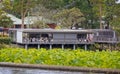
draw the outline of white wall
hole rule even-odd
[[[22,43],[22,32],[17,31],[17,43]]]

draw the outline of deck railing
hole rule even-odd
[[[120,42],[120,37],[118,38],[114,38],[100,37],[95,37],[91,40],[89,40],[85,38],[75,39],[52,39],[38,40],[39,39],[35,40],[35,38],[33,41],[29,39],[25,40],[24,39],[22,43],[27,44],[90,44],[95,42],[108,43],[116,43]]]
[[[44,40],[38,40],[32,41],[28,39],[27,40],[23,40],[23,42],[21,43],[28,44],[90,44],[94,42],[93,40],[89,41],[91,40],[83,39],[64,39],[66,40],[62,39],[54,39],[46,40],[48,39]]]
[[[101,37],[95,37],[94,40],[96,42],[104,42],[113,43],[118,42],[118,39],[117,38],[113,38]]]

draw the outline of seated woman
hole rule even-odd
[[[42,37],[40,37],[39,41],[43,43],[44,42],[44,38]]]

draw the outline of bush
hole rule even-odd
[[[96,52],[92,51],[84,51],[80,49],[75,50],[71,50],[67,49],[69,50],[64,49],[66,50],[59,49],[47,50],[42,48],[38,50],[32,49],[27,50],[20,48],[3,48],[5,49],[1,49],[0,52],[1,53],[0,56],[0,62],[5,62],[22,63],[35,64],[39,64],[56,65],[71,66],[86,67],[101,68],[105,68],[120,69],[120,52],[118,51],[94,51]]]
[[[0,44],[10,44],[11,43],[11,39],[8,37],[0,37]]]
[[[0,49],[9,48],[10,46],[6,44],[0,44]]]

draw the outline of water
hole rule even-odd
[[[93,73],[79,72],[72,72],[62,71],[48,70],[34,69],[20,68],[16,68],[4,67],[0,67],[0,74],[105,74],[103,73]]]

